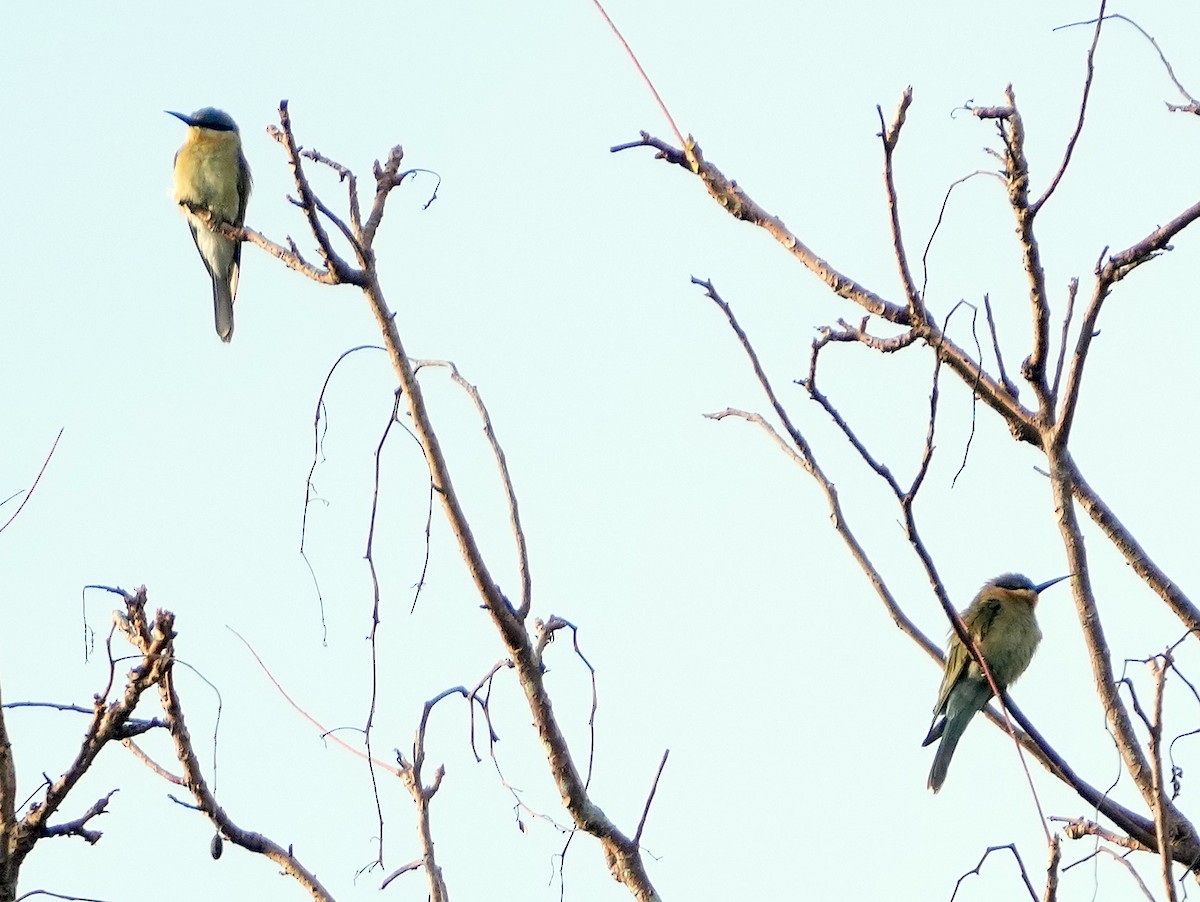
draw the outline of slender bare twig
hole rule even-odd
[[[1060,339],[1059,353],[1055,369],[1051,390],[1052,397],[1057,398],[1066,356],[1068,336],[1078,290],[1079,282],[1078,277],[1072,277],[1068,283],[1067,305],[1064,313]]]
[[[985,292],[983,300],[986,318],[999,373],[1000,382],[1014,398],[1018,395],[1019,389],[1015,382],[1008,376],[1001,351],[989,294]]]
[[[396,753],[400,777],[413,799],[418,811],[418,833],[422,850],[419,866],[425,870],[429,886],[430,898],[434,902],[446,902],[449,897],[447,885],[435,855],[430,815],[430,803],[440,787],[445,774],[444,766],[437,767],[432,783],[424,784],[422,777],[422,771],[425,760],[425,739],[429,717],[434,707],[442,700],[453,695],[461,695],[470,702],[470,694],[462,685],[445,690],[424,704],[421,720],[412,747],[412,759],[407,761],[398,749]],[[399,874],[413,869],[413,865],[407,865],[384,880],[381,889]]]
[[[1139,266],[1170,248],[1170,242],[1177,234],[1200,218],[1200,202],[1197,202],[1123,251],[1110,255],[1107,261],[1097,267],[1095,287],[1079,328],[1079,333],[1059,406],[1058,419],[1062,425],[1056,432],[1057,440],[1065,446],[1074,417],[1082,384],[1083,372],[1092,340],[1096,333],[1096,324],[1103,306],[1114,285]]]
[[[422,860],[418,859],[408,863],[390,874],[380,885],[380,890],[385,890],[390,883],[403,874],[419,869],[423,864]]]
[[[923,300],[915,285],[903,240],[899,211],[899,199],[895,188],[894,169],[894,156],[901,130],[905,122],[907,112],[912,102],[912,85],[906,87],[891,126],[886,125],[881,107],[876,106],[881,128],[879,135],[882,141],[885,161],[884,169],[886,198],[889,210],[894,256],[898,264],[902,283],[907,300],[910,321],[914,324],[922,322],[925,315]]]
[[[996,119],[1004,144],[1003,158],[1010,206],[1017,222],[1017,231],[1029,287],[1033,333],[1032,349],[1022,368],[1022,375],[1031,386],[1038,401],[1038,413],[1043,420],[1053,415],[1045,377],[1049,315],[1044,269],[1034,229],[1036,210],[1029,197],[1029,168],[1025,150],[1025,133],[1023,120],[1017,108],[1014,90],[1011,84],[1006,87],[1007,106],[1000,108],[977,108],[973,111],[979,119]]]
[[[941,359],[935,356],[931,381],[929,400],[929,414],[927,422],[926,436],[921,458],[910,486],[898,500],[905,515],[906,524],[915,523],[912,509],[918,492],[925,479],[932,461],[934,451],[939,393],[939,377],[941,369]],[[953,308],[946,318],[947,322],[954,311]]]
[[[21,512],[34,493],[55,451],[66,427],[60,429],[50,449],[39,470],[21,502],[13,513],[0,527],[0,533],[3,533]]]
[[[963,444],[963,452],[959,466],[951,480],[951,488],[955,487],[958,479],[966,470],[969,458],[970,451],[973,446],[978,423],[977,416],[979,397],[979,376],[971,386],[971,413],[969,434]],[[943,328],[943,335],[951,317],[960,304],[968,307],[972,310],[971,332],[975,345],[976,359],[980,361],[979,373],[982,374],[982,362],[983,356],[982,347],[978,337],[977,324],[978,308],[962,299],[947,315]],[[1008,378],[1000,365],[1002,384]],[[935,366],[935,387],[938,370]],[[940,366],[941,359],[939,355],[936,362]],[[1004,386],[1012,392],[1010,384]],[[998,344],[995,346],[998,352]]]
[[[634,837],[634,842],[640,844],[640,839],[661,777],[669,756],[669,749],[665,749],[654,779],[651,789],[649,793],[636,831]]]
[[[816,480],[826,498],[834,526],[897,625],[938,660],[942,659],[940,650],[916,626],[900,607],[847,523],[836,489],[821,469],[808,442],[794,424],[779,400],[749,340],[730,307],[720,296],[710,282],[693,278],[693,283],[705,288],[707,296],[722,310],[748,358],[759,382],[791,441],[790,446],[760,415],[731,409],[705,415],[711,419],[720,420],[733,415],[761,426],[791,458]]]
[[[478,703],[483,713],[488,730],[489,750],[494,758],[494,746],[498,736],[492,723],[489,704],[491,687],[495,676],[501,669],[514,667],[511,660],[505,659],[495,663],[480,681],[476,685],[470,694],[473,703]],[[477,763],[482,761],[475,743],[475,707],[472,703],[470,710],[470,744]],[[481,698],[480,693],[486,685],[487,691]]]
[[[590,786],[595,762],[596,736],[596,715],[598,708],[598,693],[596,669],[582,652],[579,643],[579,630],[576,625],[561,617],[552,615],[545,621],[535,623],[537,632],[534,647],[535,654],[539,662],[543,662],[545,648],[558,630],[566,628],[571,630],[573,647],[575,654],[589,671],[591,690],[591,705],[588,721],[589,741],[586,774],[584,781],[585,787]]]
[[[94,715],[94,709],[78,705],[46,702],[22,702],[4,703],[1,707],[5,709],[34,708],[47,708],[60,711]],[[156,728],[166,728],[166,723],[158,718],[141,719],[137,718],[129,718],[125,723],[121,731],[124,738],[142,734]]]
[[[375,345],[360,345],[342,352],[327,372],[317,399],[313,423],[313,453],[309,471],[305,483],[305,495],[302,513],[301,530],[299,551],[309,568],[317,592],[322,630],[322,640],[323,644],[327,641],[328,631],[324,607],[324,600],[317,581],[316,574],[307,555],[306,541],[309,511],[313,499],[317,497],[314,482],[315,473],[321,459],[321,450],[324,432],[328,430],[328,416],[325,397],[335,372],[342,362],[357,352],[365,350],[384,350],[380,347]]]
[[[1151,660],[1150,665],[1154,680],[1153,711],[1149,728],[1148,754],[1152,770],[1152,785],[1155,797],[1151,809],[1154,816],[1155,830],[1161,865],[1162,877],[1169,902],[1175,902],[1176,896],[1172,870],[1170,843],[1172,828],[1170,817],[1172,807],[1167,797],[1163,777],[1161,747],[1162,734],[1163,696],[1167,671],[1171,668],[1173,660],[1168,652]]]
[[[1040,198],[1031,205],[1030,214],[1036,215],[1058,186],[1066,172],[1084,125],[1089,98],[1094,76],[1094,60],[1100,37],[1102,25],[1105,15],[1106,0],[1101,0],[1093,38],[1086,57],[1086,74],[1076,127],[1068,142],[1061,164],[1048,186]]]
[[[240,640],[241,640],[264,673],[287,703],[298,713],[318,730],[322,737],[328,738],[348,752],[361,758],[366,758],[366,754],[362,750],[358,749],[342,740],[318,721],[306,710],[293,700],[263,661],[251,644],[234,627],[226,626]],[[375,758],[371,760],[374,766],[385,770],[399,777],[399,769],[385,761]]]
[[[681,146],[685,143],[683,136],[672,115],[632,49],[599,0],[593,0],[595,6],[611,29],[633,63],[669,124]]]
[[[957,187],[977,176],[989,176],[1003,180],[999,173],[982,170],[977,170],[951,182],[944,195],[938,216],[927,240],[922,256],[922,278],[921,297],[925,299],[929,280],[928,261],[933,243],[943,224],[951,195]]]
[[[437,367],[449,369],[452,380],[464,390],[472,401],[483,423],[484,432],[495,458],[504,488],[508,507],[510,524],[517,550],[519,574],[521,582],[521,600],[516,609],[517,617],[524,618],[528,615],[531,605],[531,577],[526,536],[520,520],[518,501],[506,457],[499,443],[490,415],[477,387],[465,379],[451,360],[413,360],[414,371],[418,372],[425,367]]]
[[[1094,853],[1069,866],[1063,871],[1103,854],[1108,856],[1121,865],[1126,871],[1139,889],[1142,895],[1150,902],[1156,902],[1149,888],[1126,856],[1117,854],[1114,850],[1105,847],[1099,847]]]
[[[364,558],[367,562],[372,588],[372,612],[369,633],[370,665],[370,684],[368,713],[364,727],[364,744],[378,827],[377,844],[377,862],[381,868],[384,863],[384,845],[385,823],[373,755],[372,740],[379,691],[378,676],[379,658],[378,635],[380,623],[381,589],[374,557],[374,543],[380,486],[382,453],[393,425],[398,422],[400,398],[397,392],[387,423],[376,448],[374,458],[373,491],[367,540]]]
[[[1152,46],[1158,55],[1167,72],[1168,76],[1176,88],[1190,103],[1184,105],[1167,104],[1168,110],[1195,113],[1200,113],[1200,100],[1190,94],[1177,77],[1172,66],[1156,40],[1134,20],[1122,14],[1108,14],[1103,17],[1110,20],[1117,20],[1124,21],[1142,34]],[[1056,30],[1085,25],[1095,24],[1097,20],[1090,19],[1084,21],[1076,22],[1057,27]]]
[[[327,157],[316,150],[311,148],[301,151],[301,155],[333,170],[338,176],[339,180],[347,183],[347,201],[351,225],[355,232],[361,232],[362,225],[357,186],[357,177],[349,168]]]
[[[970,876],[979,876],[984,863],[993,852],[1007,851],[1011,853],[1018,865],[1019,873],[1028,893],[1033,901],[1037,902],[1037,894],[1028,875],[1022,859],[1014,844],[1008,844],[988,847],[974,868],[960,876],[955,885],[955,889],[950,898],[953,902],[963,882]]]

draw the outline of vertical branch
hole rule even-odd
[[[15,760],[2,707],[0,707],[0,898],[10,899],[15,897],[17,869],[10,866],[10,853],[14,831],[17,825],[15,816],[17,784]]]
[[[1056,902],[1059,882],[1059,865],[1061,861],[1061,841],[1059,836],[1054,835],[1049,844],[1049,860],[1047,864],[1047,879],[1045,892],[1043,896],[1043,902]]]
[[[1169,902],[1175,902],[1176,896],[1173,878],[1170,840],[1172,833],[1170,810],[1163,779],[1161,745],[1164,689],[1167,671],[1173,664],[1171,656],[1169,651],[1162,656],[1151,659],[1150,666],[1154,678],[1153,711],[1149,725],[1149,755],[1151,763],[1154,800],[1152,807],[1163,880]]]
[[[1028,277],[1033,323],[1033,339],[1031,352],[1022,367],[1022,374],[1032,387],[1038,400],[1039,416],[1047,420],[1054,415],[1045,376],[1048,342],[1049,314],[1044,271],[1034,230],[1035,209],[1029,200],[1029,168],[1024,147],[1025,135],[1022,117],[1017,109],[1014,91],[1011,84],[1006,87],[1007,106],[974,109],[977,118],[998,120],[1005,145],[1004,161],[1009,202],[1017,221],[1017,231],[1022,251],[1023,265]]]
[[[375,166],[376,192],[372,209],[354,248],[361,269],[349,266],[333,249],[316,213],[320,205],[304,176],[285,104],[281,104],[278,141],[286,148],[306,217],[320,246],[320,253],[335,281],[354,284],[362,290],[383,337],[385,348],[408,407],[412,429],[425,453],[434,492],[440,497],[443,510],[482,603],[500,634],[521,682],[549,767],[564,806],[578,827],[599,839],[611,873],[641,901],[658,900],[639,849],[592,800],[575,763],[545,687],[541,665],[519,611],[512,606],[492,576],[451,479],[449,466],[434,428],[413,364],[404,348],[394,314],[387,302],[378,276],[372,244],[391,190],[403,182],[401,148],[393,148],[385,164]],[[287,251],[271,250],[294,269],[297,263]],[[317,273],[310,276],[321,282],[325,274]]]
[[[983,299],[985,313],[994,352],[997,362],[1000,382],[1015,399],[1019,393],[1018,387],[1010,378],[1007,373],[999,343],[998,335],[991,305],[989,294],[985,293]],[[979,359],[982,363],[982,353]],[[974,391],[973,395],[977,397]]]
[[[1065,361],[1070,324],[1073,317],[1075,301],[1077,296],[1079,282],[1078,278],[1074,277],[1068,281],[1068,293],[1066,310],[1064,314],[1060,338],[1060,345],[1050,394],[1057,399]]]
[[[911,84],[905,90],[893,121],[890,127],[885,125],[881,107],[876,107],[881,126],[880,137],[883,143],[885,159],[885,182],[887,202],[889,209],[893,247],[907,301],[910,320],[913,325],[923,323],[925,316],[923,299],[917,289],[912,275],[903,241],[899,212],[899,203],[895,185],[893,159],[901,130],[906,120],[906,113],[912,102],[913,94]]]
[[[482,421],[485,435],[496,459],[508,505],[510,523],[517,549],[519,574],[521,583],[521,600],[517,608],[518,617],[524,618],[528,615],[531,605],[531,576],[526,536],[521,523],[517,497],[505,455],[499,443],[490,415],[477,387],[466,380],[452,361],[440,360],[414,360],[414,371],[429,366],[449,368],[452,380],[462,388],[471,399]]]
[[[1031,215],[1036,215],[1041,208],[1054,192],[1066,172],[1084,125],[1089,98],[1094,76],[1094,62],[1105,14],[1106,0],[1101,0],[1092,42],[1086,58],[1086,74],[1076,127],[1067,145],[1062,162],[1051,182],[1042,195],[1030,208]]]
[[[1055,509],[1058,513],[1059,527],[1070,568],[1076,575],[1073,585],[1077,612],[1089,653],[1096,691],[1126,769],[1151,811],[1161,802],[1174,829],[1167,850],[1178,849],[1181,855],[1185,847],[1195,849],[1200,837],[1169,801],[1155,791],[1152,767],[1137,739],[1127,707],[1120,694],[1112,672],[1111,655],[1091,590],[1086,553],[1072,498],[1073,483],[1077,473],[1074,461],[1055,437],[1045,441]]]

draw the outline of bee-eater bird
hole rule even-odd
[[[178,205],[190,204],[208,211],[214,224],[224,222],[240,227],[244,225],[246,208],[252,184],[250,170],[242,149],[237,125],[226,112],[207,106],[190,115],[166,111],[189,125],[185,142],[175,156],[173,197]],[[212,230],[210,224],[187,207],[182,206],[196,246],[212,280],[216,331],[222,341],[229,342],[233,332],[233,303],[236,296],[242,244]]]
[[[1069,576],[1063,576],[1038,585],[1022,575],[1009,573],[999,576],[984,585],[961,616],[967,631],[973,638],[1000,691],[1006,690],[1027,668],[1042,637],[1034,611],[1040,592]],[[987,678],[953,629],[947,647],[944,675],[933,714],[934,721],[922,745],[926,746],[941,738],[928,779],[928,787],[936,793],[940,790],[956,747],[970,721],[991,699],[993,692]]]

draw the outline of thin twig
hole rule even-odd
[[[661,777],[669,756],[669,749],[665,749],[653,783],[645,804],[643,810],[633,841],[640,844],[640,839]]]
[[[345,750],[356,756],[366,758],[365,753],[342,740],[318,721],[295,701],[289,695],[260,657],[251,644],[235,629],[231,626],[226,627],[241,640],[267,677],[287,703],[298,713],[318,729],[321,735],[330,739]],[[397,776],[399,775],[399,769],[385,761],[375,758],[373,762],[374,766],[381,768]]]
[[[368,713],[364,727],[364,744],[378,827],[377,842],[377,862],[381,868],[384,864],[384,842],[385,824],[377,776],[373,761],[372,737],[379,692],[379,656],[378,635],[380,623],[381,589],[374,557],[374,542],[377,518],[381,476],[382,453],[392,427],[398,420],[400,398],[397,392],[387,423],[378,443],[374,456],[373,488],[366,548],[364,556],[368,566],[372,589],[372,610],[369,634],[370,666],[370,684]]]
[[[21,512],[32,496],[38,485],[52,457],[63,434],[65,427],[59,429],[59,431],[51,447],[38,472],[17,509],[0,527],[0,534],[12,523]]]
[[[894,179],[894,156],[901,130],[906,120],[906,115],[913,99],[912,86],[908,85],[904,92],[891,126],[886,125],[881,107],[876,106],[881,128],[879,135],[882,141],[885,158],[884,170],[886,199],[888,204],[894,256],[898,264],[902,283],[907,298],[910,321],[915,324],[923,321],[925,314],[923,299],[915,286],[903,241],[899,210],[899,202]]]
[[[1051,387],[1051,397],[1057,398],[1066,356],[1068,334],[1074,310],[1074,306],[1077,295],[1079,281],[1077,277],[1072,277],[1068,283],[1068,293],[1066,310],[1064,314],[1060,338],[1059,353],[1055,369],[1053,381]]]
[[[986,317],[999,372],[1000,381],[1014,398],[1019,394],[1019,388],[1008,376],[1001,351],[989,294],[985,293],[983,297],[983,301]]]
[[[983,864],[993,852],[1009,851],[1016,861],[1023,882],[1031,898],[1037,902],[1037,894],[1028,875],[1019,852],[1013,843],[988,847],[974,868],[960,876],[955,885],[955,889],[950,898],[951,902],[955,899],[962,884],[969,876],[980,876]]]
[[[680,130],[662,98],[632,49],[599,0],[593,0],[594,4],[619,41],[640,75],[669,124],[680,146],[684,146],[685,141]]]
[[[408,762],[397,749],[397,757],[401,779],[410,793],[418,810],[418,830],[422,851],[421,866],[426,872],[431,902],[447,902],[449,894],[441,869],[436,860],[430,815],[430,804],[439,789],[445,773],[444,766],[437,767],[432,783],[424,784],[422,777],[422,771],[425,760],[425,741],[428,721],[433,708],[441,701],[453,695],[460,695],[470,701],[470,695],[464,687],[458,686],[443,691],[433,698],[425,702],[412,748],[412,760]],[[409,865],[387,879],[384,885],[400,873],[411,870],[413,866]]]
[[[495,458],[504,488],[508,507],[510,524],[517,550],[519,572],[521,584],[521,600],[516,609],[517,616],[525,619],[531,607],[531,576],[526,535],[521,523],[518,502],[507,460],[499,442],[488,410],[477,387],[465,379],[452,361],[444,360],[417,360],[413,362],[414,373],[425,367],[437,367],[449,369],[453,381],[465,391],[472,401],[483,423],[484,432]]]
[[[922,256],[922,278],[921,297],[925,299],[929,280],[928,260],[934,241],[943,223],[951,195],[957,187],[977,176],[988,176],[1002,179],[999,173],[982,170],[977,170],[950,183],[944,195],[938,216],[927,240]]]
[[[1152,808],[1161,865],[1161,873],[1169,902],[1175,902],[1176,896],[1173,878],[1170,839],[1172,828],[1170,821],[1170,804],[1167,798],[1163,778],[1161,749],[1163,702],[1164,689],[1167,671],[1171,668],[1174,659],[1167,653],[1151,660],[1150,665],[1154,679],[1153,712],[1149,731],[1148,754],[1152,769],[1152,781],[1155,797]]]
[[[1084,124],[1094,73],[1094,61],[1105,13],[1106,0],[1101,0],[1093,39],[1086,58],[1086,74],[1076,127],[1067,145],[1063,159],[1053,179],[1040,198],[1031,205],[1030,213],[1035,216],[1055,190],[1065,174]]]
[[[1168,76],[1178,91],[1190,102],[1186,105],[1179,105],[1167,104],[1168,108],[1173,111],[1200,112],[1200,100],[1190,94],[1176,76],[1171,64],[1155,39],[1133,19],[1121,14],[1109,14],[1104,18],[1124,21],[1142,34],[1149,42],[1157,53],[1167,72]],[[1056,30],[1083,25],[1095,24],[1097,20],[1089,20],[1071,23],[1055,28]]]

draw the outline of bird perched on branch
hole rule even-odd
[[[1034,611],[1040,592],[1068,577],[1063,576],[1038,585],[1020,574],[1004,574],[985,584],[961,616],[967,631],[973,638],[1000,691],[1006,690],[1027,668],[1042,637]],[[941,738],[928,779],[928,787],[936,793],[942,786],[954,751],[969,722],[991,699],[993,692],[986,676],[953,629],[947,647],[945,671],[933,713],[934,721],[922,745],[927,746]]]
[[[207,106],[190,115],[166,111],[189,125],[185,142],[176,154],[174,164],[174,199],[182,208],[188,221],[193,239],[212,280],[216,331],[224,343],[230,341],[233,330],[233,302],[236,295],[240,264],[241,244],[213,230],[211,226],[224,222],[240,227],[244,225],[247,203],[251,188],[250,170],[242,149],[237,125],[226,112]],[[208,211],[211,222],[186,205]]]

